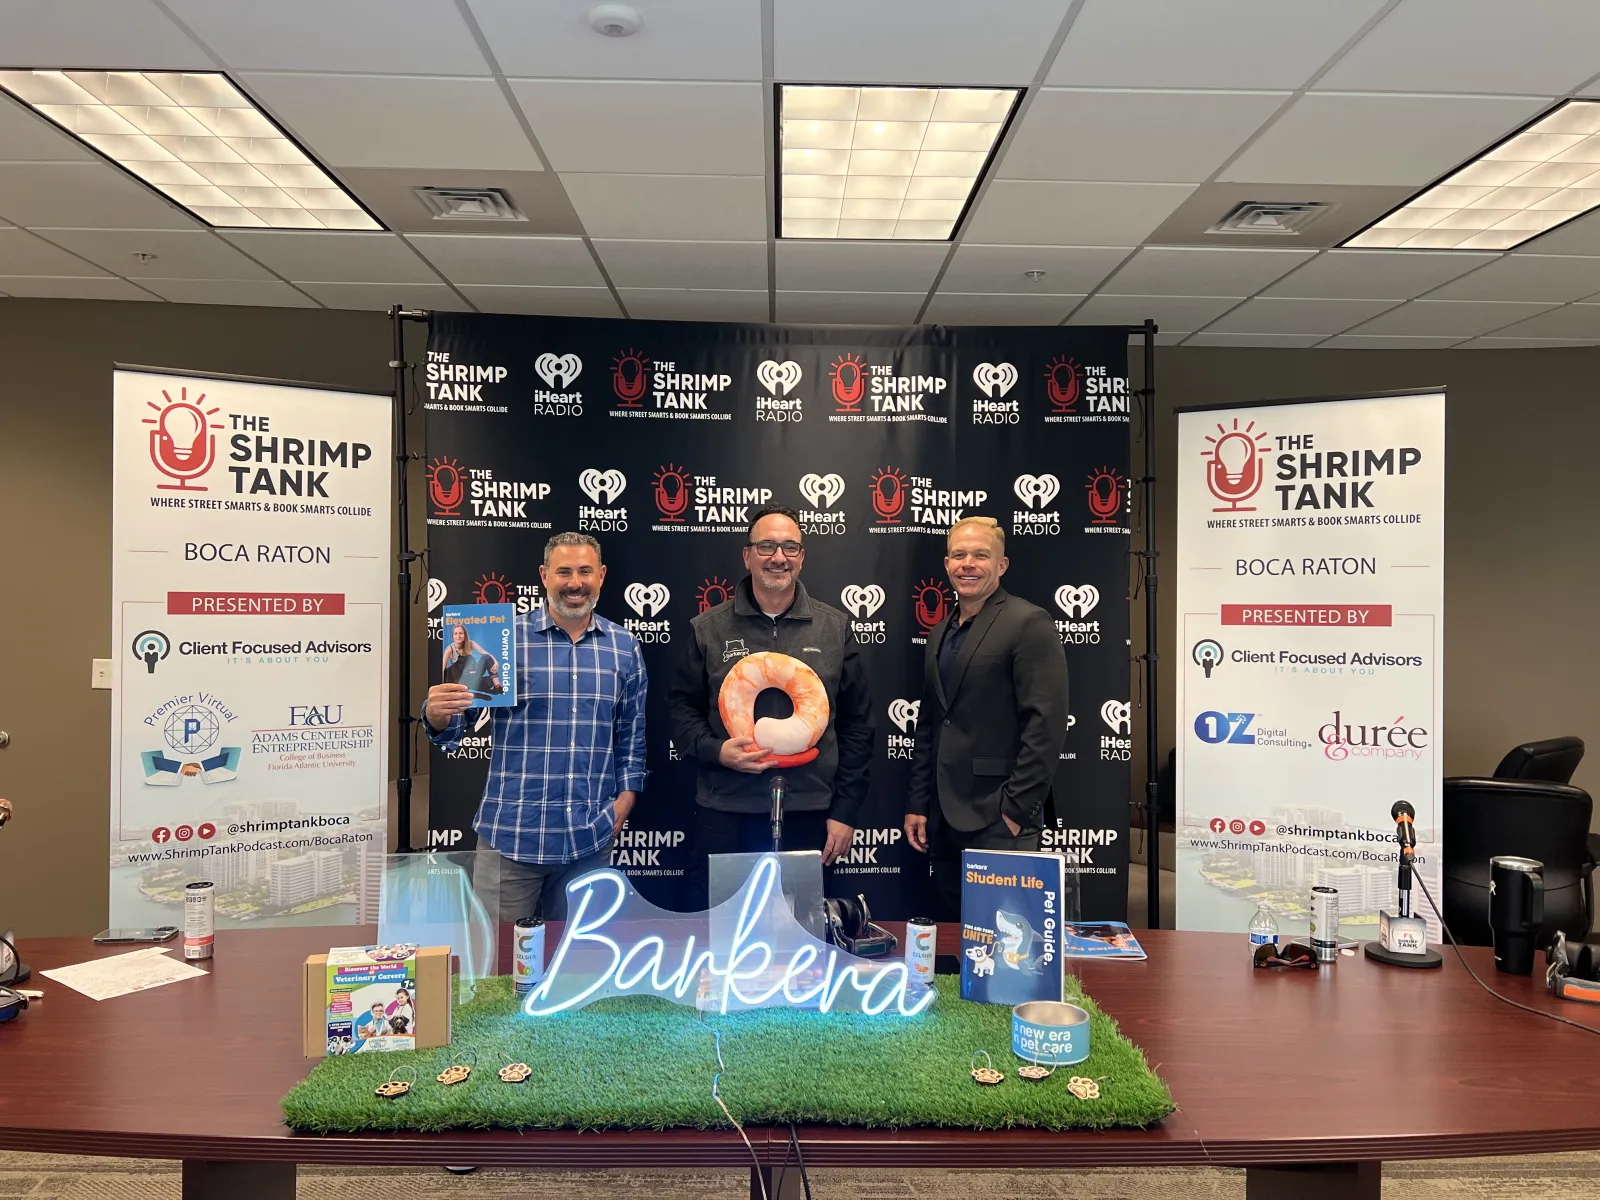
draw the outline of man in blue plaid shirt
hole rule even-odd
[[[648,677],[639,644],[631,633],[594,612],[605,574],[598,542],[586,534],[562,533],[548,540],[540,573],[547,607],[516,617],[517,705],[492,710],[493,759],[474,826],[480,836],[474,888],[483,897],[498,897],[498,920],[509,921],[535,915],[542,897],[546,919],[565,919],[566,881],[609,864],[613,832],[625,822],[646,780],[645,707]],[[432,741],[446,751],[459,746],[473,698],[466,685],[446,683],[431,687],[422,712]]]

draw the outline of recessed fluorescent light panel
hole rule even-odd
[[[1347,247],[1374,248],[1501,250],[1512,248],[1600,205],[1600,101],[1573,100],[1557,107],[1342,244]]]
[[[62,70],[0,70],[0,87],[212,226],[230,228],[280,228],[377,230],[383,227],[220,73]]]
[[[779,128],[780,186],[778,215],[780,236],[787,239],[860,239],[947,240],[952,237],[1015,106],[1019,89],[848,87],[785,84],[780,87]]]

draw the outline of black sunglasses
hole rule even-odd
[[[1289,968],[1316,969],[1318,964],[1315,953],[1312,948],[1302,943],[1290,942],[1280,946],[1265,944],[1257,946],[1253,954],[1253,967],[1258,968]]]

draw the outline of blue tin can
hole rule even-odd
[[[1090,1055],[1090,1018],[1088,1012],[1080,1007],[1059,1001],[1029,1001],[1013,1008],[1013,1051],[1018,1059],[1048,1066],[1070,1065],[1084,1061]]]

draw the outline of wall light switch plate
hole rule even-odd
[[[112,686],[112,661],[108,659],[93,659],[91,688],[109,690]]]

